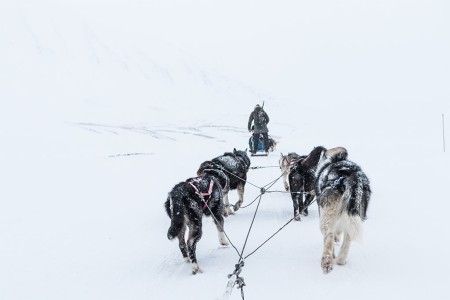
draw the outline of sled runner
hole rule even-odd
[[[264,152],[265,151],[259,152],[259,151],[255,153],[253,153],[255,154],[251,153],[251,156],[268,156],[268,153]]]

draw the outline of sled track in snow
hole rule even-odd
[[[226,140],[217,138],[208,132],[217,130],[244,133],[247,132],[237,127],[225,126],[202,125],[197,127],[187,127],[181,126],[177,127],[169,126],[165,127],[161,126],[153,127],[125,125],[113,125],[94,123],[88,123],[81,122],[73,124],[81,128],[97,134],[109,134],[120,135],[124,133],[129,132],[146,135],[156,139],[176,141],[179,135],[189,135],[206,139],[213,140],[220,142],[226,142]]]

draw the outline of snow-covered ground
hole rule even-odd
[[[444,153],[442,113],[450,124],[450,8],[445,1],[316,1],[215,1],[63,0],[17,1],[4,0],[0,4],[0,299],[220,299],[238,256],[232,247],[219,247],[215,225],[210,218],[204,218],[204,234],[197,247],[197,258],[204,273],[193,276],[181,257],[177,242],[168,241],[166,235],[170,222],[162,206],[172,186],[194,175],[200,163],[235,148],[246,149],[249,135],[246,129],[248,116],[256,103],[263,101],[270,118],[270,134],[279,142],[277,150],[266,157],[252,158],[252,166],[276,166],[281,151],[307,154],[315,146],[346,146],[350,159],[360,164],[370,179],[373,192],[362,242],[351,245],[348,263],[325,276],[320,269],[322,242],[316,205],[301,222],[292,222],[248,259],[241,275],[246,279],[245,299],[332,298],[341,299],[450,299],[450,286],[448,250],[450,243],[447,194],[450,144]],[[247,255],[292,217],[293,211],[289,193],[264,194],[246,249]],[[226,219],[225,229],[233,243],[241,250],[257,203]],[[264,185],[280,176],[279,168],[249,170],[248,180],[256,185]],[[244,205],[258,196],[259,190],[247,184]],[[241,299],[239,291],[234,289],[231,299]],[[233,190],[229,197],[234,204],[238,194]],[[282,182],[278,180],[273,189],[282,190]]]

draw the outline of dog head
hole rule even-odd
[[[315,169],[317,166],[319,162],[324,155],[324,153],[328,150],[322,146],[316,146],[310,153],[302,162],[302,167],[306,169]]]
[[[321,169],[325,166],[331,163],[334,163],[339,161],[346,160],[348,156],[347,150],[343,147],[336,147],[322,152],[316,171],[316,173],[320,172]]]
[[[330,149],[325,152],[325,157],[329,159],[331,159],[332,162],[343,161],[341,160],[346,160],[348,156],[348,154],[347,150],[343,147],[337,147]]]
[[[249,158],[247,154],[247,148],[244,150],[236,150],[236,148],[233,149],[233,154],[242,159],[245,165],[246,170],[247,169],[249,168],[251,163]]]

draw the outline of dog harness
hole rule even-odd
[[[330,186],[328,187],[334,188],[344,184],[344,183],[346,179],[347,178],[340,176],[342,177],[340,177],[336,179],[332,182],[328,182],[328,184],[324,186],[324,188]]]
[[[294,159],[292,160],[291,160],[288,166],[290,167],[288,168],[292,168],[291,169],[296,167],[298,162],[301,160],[299,159]]]
[[[203,209],[205,209],[206,208],[208,203],[211,198],[212,190],[214,182],[211,178],[210,182],[208,192],[204,193],[205,192],[200,192],[196,185],[193,183],[197,183],[197,184],[202,180],[200,177],[192,179],[188,182],[195,190],[195,192],[200,198],[204,200],[205,204],[204,203]],[[205,201],[205,196],[207,196],[207,198]]]

